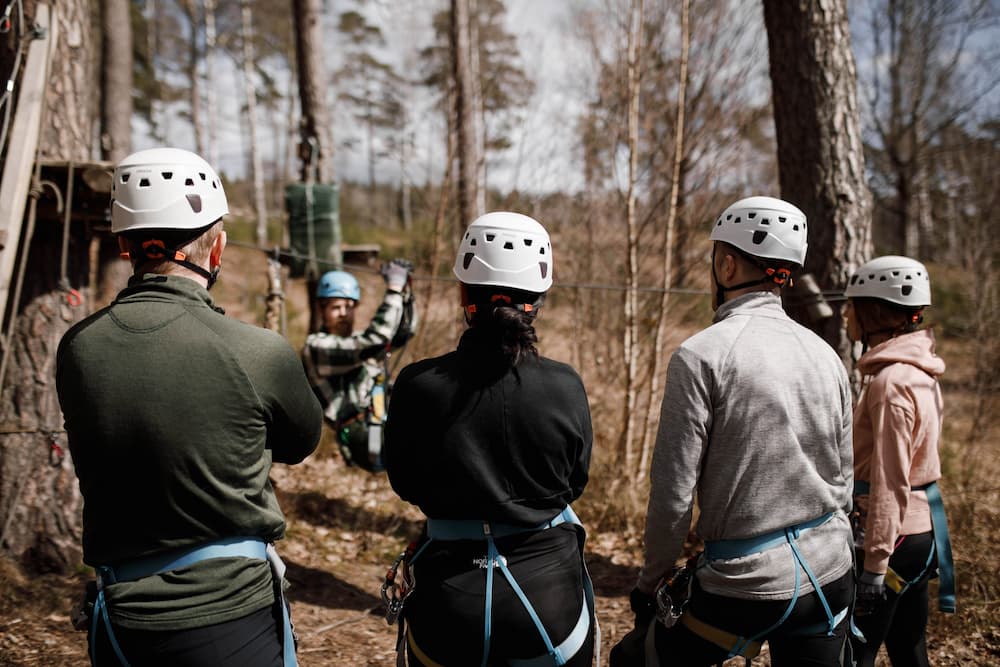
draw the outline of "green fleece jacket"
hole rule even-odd
[[[282,538],[286,524],[268,477],[272,462],[296,464],[315,450],[321,432],[322,412],[293,349],[276,333],[226,317],[201,285],[180,276],[150,274],[133,278],[112,304],[73,327],[62,339],[57,356],[57,390],[83,500],[83,559],[91,566],[110,565],[230,537],[252,537],[268,542]],[[206,560],[189,567],[106,588],[111,619],[122,626],[154,630],[177,630],[233,620],[274,603],[271,573],[265,561],[234,558]]]

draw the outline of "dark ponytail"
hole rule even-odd
[[[538,357],[537,345],[538,339],[534,326],[535,316],[544,299],[544,295],[501,287],[468,285],[467,290],[469,305],[467,309],[467,320],[475,335],[484,346],[493,350],[503,358],[510,367],[516,366],[527,357]]]

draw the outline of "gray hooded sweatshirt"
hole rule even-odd
[[[796,545],[822,586],[844,575],[852,566],[852,538],[847,514],[851,506],[853,475],[851,394],[847,374],[839,357],[825,341],[787,316],[775,294],[757,291],[725,303],[717,309],[713,325],[686,340],[674,353],[669,364],[659,427],[651,468],[651,487],[645,533],[645,560],[638,587],[648,593],[673,566],[688,535],[696,493],[699,512],[695,531],[706,541],[752,538],[833,513],[830,521],[802,532]],[[707,592],[745,599],[776,600],[792,598],[798,566],[787,542],[756,554],[708,562],[697,571],[700,583]],[[800,571],[800,596],[813,590],[808,578]]]

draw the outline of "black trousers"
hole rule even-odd
[[[785,622],[760,640],[766,639],[770,650],[771,664],[777,666],[812,666],[839,667],[845,664],[849,618],[845,617],[836,627],[832,635],[828,635],[825,627],[828,619],[817,594],[812,592],[799,598]],[[698,620],[735,635],[750,638],[767,629],[781,618],[788,606],[789,601],[753,601],[711,594],[703,591],[695,579],[688,611]],[[669,629],[654,621],[653,628],[656,654],[660,665],[706,666],[720,664],[725,661],[729,651],[696,634],[679,622]],[[612,667],[641,667],[646,664],[642,630],[631,633],[611,651]],[[851,604],[854,592],[854,573],[849,573],[821,588],[833,615]],[[816,627],[806,634],[803,629]]]
[[[193,629],[174,631],[157,631],[137,630],[114,626],[113,631],[124,656],[131,667],[283,667],[282,644],[283,622],[277,611],[277,605],[270,606],[239,619],[227,622]],[[122,667],[110,642],[103,621],[98,620],[95,653],[90,655],[92,667]]]
[[[487,544],[485,540],[433,541],[413,564],[414,592],[407,600],[404,613],[410,635],[407,652],[410,666],[427,667],[421,656],[444,667],[464,667],[482,664],[484,649]],[[496,540],[497,548],[540,619],[553,644],[557,646],[566,639],[577,624],[584,601],[582,556],[577,528],[564,524],[547,530],[522,534]],[[544,641],[528,613],[499,568],[494,567],[491,612],[491,634],[488,665],[506,665],[509,659],[537,657],[546,653]],[[588,635],[582,647],[566,664],[572,667],[591,666],[593,659],[594,620],[592,608]]]
[[[865,644],[852,637],[852,642],[858,667],[873,667],[880,647],[884,643],[893,667],[927,667],[929,663],[926,644],[926,629],[929,603],[928,582],[931,575],[936,572],[936,555],[928,568],[927,561],[934,543],[932,532],[904,536],[890,557],[889,566],[904,580],[911,581],[922,574],[919,582],[912,585],[899,595],[887,589],[887,599],[874,613],[856,617],[854,621],[866,639]],[[859,566],[863,561],[863,557],[859,557]]]

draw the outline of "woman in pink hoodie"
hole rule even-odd
[[[930,282],[925,266],[909,257],[883,256],[866,263],[852,276],[844,295],[848,297],[846,313],[848,335],[865,346],[858,365],[864,379],[854,416],[855,532],[858,578],[855,621],[867,641],[852,641],[858,667],[871,667],[883,641],[894,667],[928,665],[925,633],[928,616],[928,580],[941,569],[941,610],[954,612],[954,593],[950,551],[944,514],[936,483],[940,476],[939,442],[942,424],[942,398],[937,379],[945,370],[945,364],[936,354],[933,332],[920,328],[923,309],[931,303]]]

